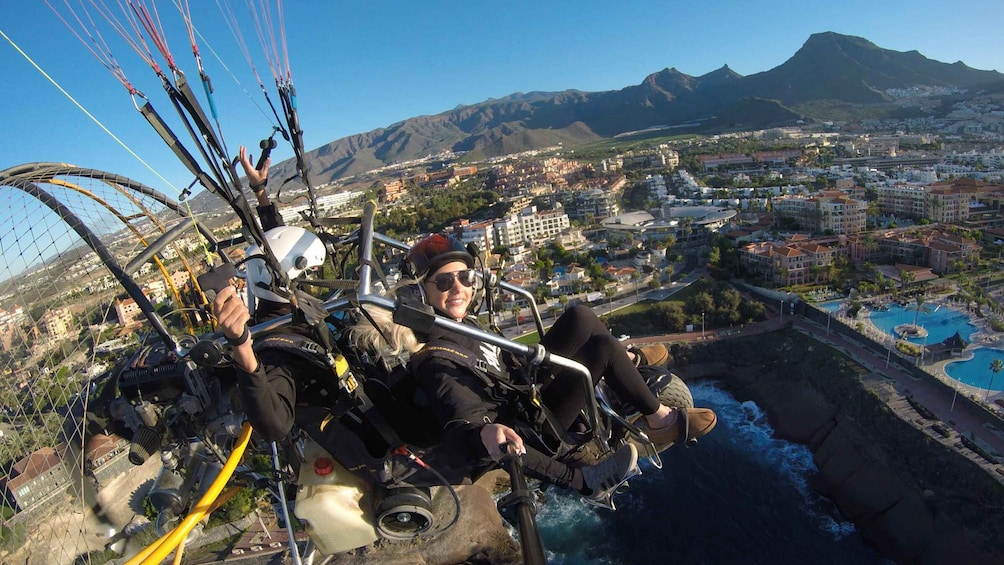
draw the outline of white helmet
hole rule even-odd
[[[266,243],[290,279],[298,277],[303,271],[323,264],[325,257],[325,248],[323,242],[314,234],[304,229],[293,226],[280,226],[266,232]],[[248,287],[253,295],[260,299],[283,303],[289,303],[288,299],[272,292],[272,275],[266,267],[265,260],[261,257],[246,260],[245,267]],[[261,249],[257,244],[253,244],[245,250],[245,257],[263,256]]]

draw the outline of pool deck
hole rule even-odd
[[[863,380],[867,386],[887,403],[894,412],[936,440],[955,449],[984,468],[1004,483],[1004,464],[992,464],[965,447],[958,436],[963,435],[1004,463],[1004,426],[999,418],[981,410],[972,408],[967,402],[959,403],[956,395],[963,395],[979,403],[984,401],[986,389],[966,385],[948,376],[945,367],[948,363],[972,358],[972,352],[960,358],[948,359],[924,365],[921,369],[958,391],[950,395],[935,384],[919,379],[900,369],[898,363],[891,363],[867,347],[855,340],[831,332],[825,339],[868,369],[869,373]],[[935,300],[931,302],[966,314],[977,329],[970,338],[972,347],[1001,347],[1002,336],[989,329],[985,320],[976,318],[956,305],[944,300]],[[869,320],[870,310],[863,309],[856,321],[864,322],[864,333],[887,341],[893,338]],[[911,404],[910,399],[928,410],[939,420],[951,426],[947,438],[933,427],[940,423],[926,418]],[[794,326],[818,338],[823,337],[820,325],[798,316]],[[1004,392],[991,390],[986,402],[991,403],[1004,397]]]

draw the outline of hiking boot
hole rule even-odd
[[[655,447],[657,452],[661,452],[678,442],[685,441],[687,446],[695,445],[698,438],[704,436],[714,428],[717,422],[717,416],[712,410],[704,408],[680,408],[673,409],[677,416],[673,423],[663,428],[651,429],[644,417],[638,419],[635,423],[648,437]]]
[[[612,497],[627,480],[642,473],[637,464],[638,455],[636,448],[630,444],[625,444],[612,455],[597,464],[580,468],[585,489],[589,489],[591,494],[583,494],[583,501],[589,504],[614,509]]]
[[[631,346],[627,350],[635,355],[633,362],[636,367],[644,365],[658,366],[662,366],[667,362],[669,355],[667,348],[661,344],[654,344],[641,347]]]

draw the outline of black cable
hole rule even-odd
[[[458,521],[460,516],[461,508],[459,497],[451,484],[439,472],[415,455],[404,444],[393,451],[394,454],[403,456],[415,464],[433,474],[436,478],[450,493],[454,501],[455,507],[455,513],[451,521],[443,527],[427,535],[438,535],[453,527]]]

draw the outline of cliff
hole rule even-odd
[[[866,370],[830,348],[797,332],[786,330],[749,339],[740,339],[674,349],[675,371],[686,380],[708,376],[724,381],[738,400],[752,400],[766,411],[778,437],[810,447],[819,473],[811,480],[815,490],[831,499],[848,519],[854,522],[866,541],[887,557],[899,563],[939,564],[944,563],[1003,563],[1000,508],[1004,505],[1004,487],[962,456],[952,452],[893,414],[879,398],[867,391],[860,381]]]

